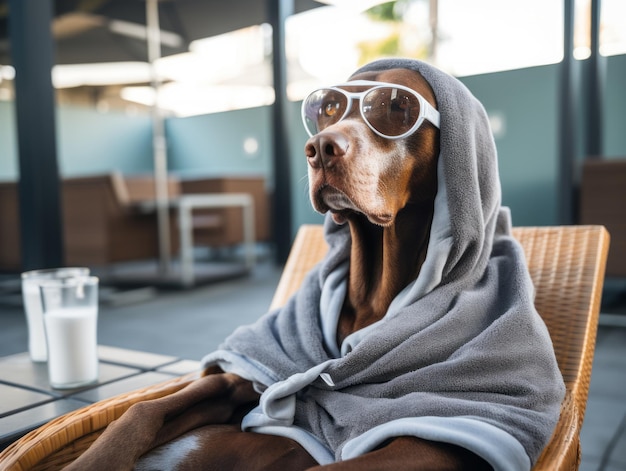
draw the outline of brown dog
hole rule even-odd
[[[349,225],[352,239],[347,293],[339,319],[336,335],[338,345],[350,334],[383,318],[391,302],[401,290],[417,277],[426,255],[437,190],[437,158],[439,154],[439,129],[427,119],[408,136],[397,139],[385,137],[390,131],[383,129],[373,130],[360,112],[360,107],[353,104],[348,113],[337,121],[331,115],[337,111],[328,103],[328,123],[317,123],[323,127],[306,142],[305,152],[309,167],[310,198],[316,210],[323,213],[330,211],[335,222]],[[480,457],[460,447],[412,437],[398,437],[357,458],[321,466],[297,443],[289,438],[240,431],[241,417],[259,402],[259,395],[247,380],[213,366],[202,379],[180,393],[162,400],[132,406],[122,422],[114,423],[104,434],[112,438],[121,429],[138,437],[151,427],[145,424],[146,417],[166,425],[157,433],[143,437],[144,449],[150,449],[202,424],[214,424],[195,429],[193,433],[153,451],[140,461],[136,469],[167,469],[171,454],[180,456],[180,447],[186,447],[184,458],[177,469],[239,470],[243,471],[320,469],[329,470],[469,470],[492,469]],[[344,84],[338,87],[347,92],[357,94],[373,87],[355,81],[373,81],[400,85],[415,91],[436,108],[435,96],[429,85],[420,74],[405,68],[357,74],[349,80],[360,85]],[[96,443],[75,465],[79,469],[96,469],[103,464],[102,456],[108,453],[107,469],[126,469],[137,457],[120,452],[128,446],[122,439],[113,445],[105,440]],[[175,405],[176,401],[186,404],[186,414],[179,427]],[[198,420],[188,421],[190,403],[197,403]],[[399,99],[394,113],[406,113]]]
[[[357,107],[353,106],[348,116],[311,137],[305,147],[309,168],[310,198],[316,210],[323,213],[330,210],[336,223],[349,223],[352,240],[348,294],[340,316],[337,334],[339,344],[349,334],[381,319],[394,298],[408,283],[416,278],[426,254],[437,184],[436,170],[439,151],[438,129],[426,120],[414,134],[402,139],[391,140],[375,134],[360,117]],[[355,76],[351,80],[365,80],[404,85],[418,92],[436,107],[432,89],[418,73],[404,69],[395,69],[376,74],[371,72]],[[349,91],[362,91],[368,88],[362,87],[345,87]]]

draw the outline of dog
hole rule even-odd
[[[310,198],[315,209],[322,214],[330,211],[336,223],[349,223],[353,246],[350,256],[350,279],[348,293],[339,319],[337,338],[339,344],[351,333],[375,322],[384,316],[392,300],[409,282],[417,277],[426,253],[437,185],[436,170],[439,151],[438,130],[431,122],[425,120],[419,129],[404,139],[391,140],[374,133],[361,117],[357,107],[353,105],[353,109],[340,121],[324,129],[310,138],[305,147],[308,165]],[[354,82],[386,83],[404,85],[417,92],[436,108],[435,98],[428,84],[418,73],[404,69],[394,69],[380,73],[365,73],[351,77]],[[368,86],[350,87],[348,82],[345,91],[366,91]],[[399,119],[404,119],[403,109],[398,109]]]
[[[429,255],[437,215],[438,194],[454,199],[453,188],[442,191],[440,119],[437,96],[423,74],[402,62],[390,62],[357,71],[346,83],[313,92],[303,105],[304,121],[310,136],[305,145],[311,203],[318,212],[327,214],[327,222],[336,230],[347,230],[350,239],[345,289],[334,328],[330,329],[338,356],[356,355],[360,345],[352,338],[381,324],[397,301],[420,276]],[[481,450],[488,445],[464,446],[465,442],[430,434],[394,432],[348,458],[321,463],[316,454],[294,435],[272,432],[255,422],[255,411],[271,409],[269,400],[264,399],[277,389],[251,377],[240,369],[223,367],[226,362],[208,361],[203,377],[178,393],[165,398],[133,405],[121,419],[110,425],[99,440],[68,469],[100,469],[106,455],[105,469],[134,469],[281,470],[375,471],[393,470],[487,470],[497,468],[491,456],[500,452]],[[556,363],[549,353],[539,368],[554,386],[544,397],[551,411],[541,447],[549,437],[563,392]],[[320,384],[321,394],[332,394],[337,386],[323,367],[316,370],[308,384]],[[493,321],[461,324],[478,339]],[[399,379],[378,372],[372,387]],[[282,400],[308,394],[305,387],[278,397]],[[332,427],[344,429],[349,437],[359,434],[350,432],[352,424],[333,423]],[[443,357],[452,357],[465,346],[461,341]],[[524,469],[537,457],[530,457],[525,464],[505,469]],[[445,309],[455,310],[456,297],[448,302]],[[359,411],[355,409],[354,428],[359,428]],[[460,267],[468,257],[458,256],[455,263]],[[432,345],[447,344],[449,339],[437,339]],[[442,397],[464,392],[441,391]],[[547,335],[539,322],[538,336]],[[468,374],[468,391],[475,376]],[[432,287],[419,296],[426,299]],[[322,408],[324,395],[315,404]],[[486,217],[487,224],[495,225],[491,217]],[[500,433],[489,428],[487,435]],[[493,203],[492,214],[500,209]],[[349,385],[359,391],[359,383]],[[129,435],[136,442],[129,446]],[[384,323],[380,332],[384,339]],[[526,462],[522,451],[520,461]]]

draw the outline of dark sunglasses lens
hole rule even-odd
[[[309,132],[313,135],[321,131],[327,127],[339,121],[343,116],[346,110],[348,103],[347,97],[338,91],[330,89],[322,89],[314,92],[306,98],[303,106],[304,112],[304,123]]]
[[[399,136],[409,131],[414,125],[419,118],[420,110],[420,104],[418,98],[408,91],[392,87],[382,87],[373,89],[363,97],[361,104],[364,117],[370,124],[375,129],[382,134],[388,136]]]

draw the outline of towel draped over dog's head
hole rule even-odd
[[[320,463],[351,458],[370,451],[394,436],[406,435],[457,444],[485,458],[496,469],[529,470],[550,437],[558,418],[564,387],[547,329],[533,306],[534,290],[519,243],[512,237],[509,210],[502,207],[496,150],[485,109],[460,81],[423,62],[405,59],[385,59],[363,66],[357,73],[402,68],[419,72],[433,88],[441,118],[437,192],[427,254],[418,277],[394,299],[384,319],[347,337],[341,346],[334,344],[333,331],[345,295],[351,242],[349,226],[336,224],[328,214],[325,221],[325,236],[330,248],[326,258],[310,272],[301,289],[284,306],[265,315],[255,324],[237,329],[217,350],[203,359],[206,366],[216,364],[254,382],[262,393],[260,405],[245,418],[244,429],[296,438]]]
[[[448,282],[456,278],[481,277],[490,253],[497,221],[500,213],[501,194],[496,149],[486,112],[481,104],[461,82],[440,70],[420,61],[404,59],[386,59],[373,62],[357,70],[353,75],[399,68],[412,70],[421,74],[431,86],[435,95],[440,116],[440,151],[438,175],[439,189],[435,204],[435,223],[431,231],[430,259],[437,258],[440,263],[443,255],[440,250],[448,251],[441,272],[428,272],[430,286],[444,281]],[[442,239],[447,239],[450,245],[442,249]],[[425,276],[428,265],[422,269]],[[476,282],[475,278],[467,283]]]

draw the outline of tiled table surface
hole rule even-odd
[[[99,382],[83,388],[64,390],[53,389],[48,385],[47,363],[32,363],[27,352],[0,358],[0,451],[12,442],[29,431],[59,416],[98,401],[139,388],[159,383],[187,373],[200,370],[199,362],[168,356],[106,346],[99,346]]]

